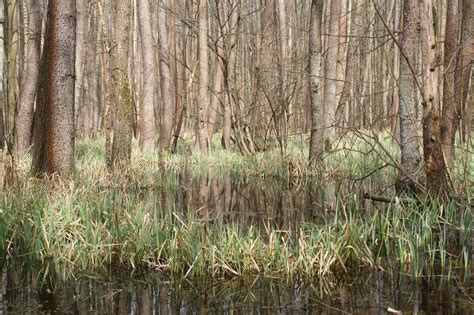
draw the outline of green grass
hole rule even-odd
[[[194,175],[205,174],[216,177],[228,174],[241,178],[250,177],[261,179],[268,185],[268,178],[287,180],[291,176],[307,176],[312,174],[306,165],[307,149],[301,139],[289,147],[285,156],[273,151],[259,153],[251,157],[243,157],[237,153],[214,149],[213,155],[204,155],[189,147],[181,147],[178,155],[140,154],[135,145],[132,164],[119,172],[111,173],[105,167],[101,140],[78,144],[75,182],[47,181],[30,178],[28,174],[29,161],[19,162],[19,182],[5,191],[0,201],[0,255],[3,261],[7,258],[26,260],[66,279],[83,274],[103,274],[117,269],[127,271],[162,271],[178,277],[229,275],[233,276],[257,274],[281,277],[307,277],[330,278],[340,274],[357,272],[363,269],[397,269],[416,277],[453,274],[458,272],[469,273],[471,267],[473,219],[470,205],[441,204],[432,199],[408,202],[398,200],[387,206],[367,207],[355,196],[348,196],[335,202],[336,206],[317,223],[302,222],[293,231],[283,231],[267,222],[262,229],[255,226],[244,227],[236,223],[219,224],[192,211],[185,213],[181,209],[161,207],[154,192],[163,185],[177,188],[179,181],[171,175],[166,181],[162,177],[185,168]],[[381,150],[374,138],[346,139],[337,146],[328,161],[327,172],[340,175],[360,177],[382,167],[390,157],[398,154],[386,138],[380,140],[391,151]],[[388,167],[370,177],[374,183],[387,184],[395,178],[396,173],[393,168]]]

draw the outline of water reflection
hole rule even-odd
[[[63,314],[181,314],[212,313],[235,314],[354,314],[390,314],[389,309],[414,314],[473,314],[474,305],[470,297],[474,295],[474,288],[470,287],[460,290],[459,283],[436,281],[413,282],[400,276],[395,278],[381,272],[376,272],[348,281],[344,281],[339,285],[306,280],[293,281],[259,278],[220,279],[168,280],[156,274],[128,281],[118,277],[112,277],[107,281],[99,281],[88,278],[67,282],[56,282],[49,277],[44,279],[28,270],[20,274],[12,268],[3,271],[2,311],[6,313],[31,314],[40,313]]]

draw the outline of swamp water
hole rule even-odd
[[[18,257],[5,264],[1,274],[0,313],[105,314],[199,314],[203,313],[242,314],[389,314],[395,310],[410,314],[474,314],[474,287],[472,267],[470,262],[470,272],[453,273],[449,279],[444,276],[416,279],[395,269],[391,271],[362,271],[354,273],[337,275],[329,282],[312,279],[283,279],[258,275],[241,277],[189,278],[177,279],[161,272],[127,275],[114,275],[95,277],[78,275],[76,279],[63,281],[42,269],[35,269]],[[367,216],[371,216],[371,209],[386,205],[362,200],[360,193],[369,187],[343,182],[325,186],[323,190],[307,184],[292,182],[283,183],[265,179],[251,181],[234,179],[229,176],[215,179],[204,176],[193,178],[184,174],[168,174],[158,187],[148,187],[110,188],[110,193],[122,194],[126,193],[141,194],[164,209],[172,209],[175,213],[182,214],[192,211],[201,219],[218,225],[237,224],[245,228],[256,226],[263,229],[271,225],[285,231],[295,231],[301,223],[309,222],[321,224],[335,215],[333,209],[347,198],[365,205]]]

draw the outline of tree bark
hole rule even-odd
[[[79,130],[79,115],[85,111],[84,107],[90,104],[84,104],[83,99],[85,81],[84,80],[85,59],[87,47],[88,33],[88,24],[89,20],[88,16],[88,0],[76,0],[77,8],[77,19],[76,42],[76,65],[75,100],[75,122],[76,130]]]
[[[4,21],[4,40],[6,67],[6,74],[4,112],[4,130],[7,143],[7,150],[13,150],[12,146],[14,141],[15,123],[18,99],[17,90],[17,58],[19,42],[18,25],[18,0],[8,0],[5,2],[5,6],[6,15]]]
[[[162,90],[163,110],[162,114],[163,114],[160,131],[160,150],[171,150],[174,122],[174,110],[175,110],[173,102],[170,69],[170,51],[168,43],[168,33],[166,25],[166,15],[163,7],[158,7],[158,23],[160,54],[161,92]]]
[[[309,161],[314,165],[321,162],[324,149],[324,126],[325,118],[322,101],[321,93],[321,73],[322,51],[321,31],[323,12],[323,0],[312,0],[311,6],[309,51],[310,85],[311,115],[311,128]]]
[[[339,34],[339,21],[342,3],[343,0],[332,0],[331,3],[329,33],[327,40],[328,47],[325,68],[324,100],[325,120],[325,143],[329,149],[331,141],[335,138],[336,132],[336,123],[337,91],[337,66],[339,42],[338,36]]]
[[[456,56],[458,27],[458,11],[457,0],[447,0],[446,9],[446,25],[444,45],[444,72],[443,95],[443,106],[442,110],[443,116],[441,128],[441,132],[443,151],[448,166],[452,165],[454,158],[454,142],[455,130],[453,130],[456,112],[454,88],[455,90],[455,73],[457,60]]]
[[[156,93],[157,83],[154,41],[152,33],[149,0],[141,0],[137,2],[138,8],[138,18],[142,47],[143,69],[143,79],[144,83],[142,104],[140,114],[140,149],[143,151],[149,151],[155,148],[156,125],[155,120],[155,109],[157,97]],[[160,24],[165,22],[163,21],[159,21]]]
[[[129,0],[115,1],[115,6],[114,27],[115,31],[111,54],[112,82],[112,88],[114,100],[113,114],[113,132],[112,155],[111,161],[113,165],[118,164],[125,164],[129,162],[131,157],[131,147],[133,134],[134,120],[134,106],[129,85],[128,68],[129,44],[130,19],[131,15],[131,4]]]
[[[207,124],[207,116],[209,104],[208,89],[208,61],[209,61],[207,41],[208,24],[207,11],[207,0],[200,0],[199,3],[199,67],[200,71],[199,86],[199,98],[197,106],[197,134],[199,149],[204,152],[209,152],[209,144]]]
[[[43,16],[43,1],[35,0],[29,0],[29,6],[30,12],[26,37],[27,56],[26,57],[26,72],[23,77],[25,81],[21,85],[19,108],[18,111],[16,125],[16,139],[14,147],[17,156],[23,156],[28,150],[30,146],[32,136],[34,108],[38,84],[38,79],[40,59],[41,49],[41,35]]]
[[[33,173],[38,176],[55,174],[64,175],[71,174],[74,169],[74,96],[76,25],[76,1],[49,0],[48,13],[44,50],[41,59],[41,72],[48,80],[40,80],[37,103],[37,110],[35,114],[34,137],[34,151],[32,167]]]
[[[401,44],[402,56],[400,58],[399,100],[400,138],[401,160],[400,184],[397,187],[399,192],[410,193],[414,193],[418,191],[417,185],[420,174],[421,157],[417,129],[418,124],[416,116],[416,89],[417,89],[415,69],[416,57],[417,29],[417,16],[418,12],[416,4],[414,0],[403,0],[403,22]]]
[[[445,196],[448,188],[446,164],[443,154],[441,140],[441,126],[439,98],[438,92],[437,61],[437,46],[433,22],[433,7],[432,0],[419,0],[420,9],[421,43],[423,76],[422,91],[423,119],[423,147],[426,177],[426,187],[429,192],[438,196]]]

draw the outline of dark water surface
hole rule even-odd
[[[394,272],[374,272],[361,274],[327,283],[312,279],[299,279],[287,280],[258,277],[215,279],[169,279],[166,275],[154,273],[144,275],[106,276],[99,279],[83,277],[65,282],[59,281],[43,270],[34,270],[19,258],[13,263],[8,263],[1,272],[0,313],[25,314],[45,313],[62,314],[258,314],[389,314],[399,310],[405,314],[474,314],[474,282],[472,277],[453,275],[449,281],[443,277],[416,280]],[[369,213],[375,207],[384,205],[362,200],[360,194],[371,186],[348,182],[330,183],[323,187],[295,182],[280,182],[262,178],[258,180],[234,179],[228,175],[216,180],[205,176],[194,178],[185,174],[168,174],[160,177],[160,187],[137,187],[132,192],[147,195],[162,208],[184,213],[194,210],[202,218],[223,224],[238,223],[243,226],[271,224],[282,229],[294,231],[300,222],[323,222],[332,212],[337,202],[359,202],[360,208]]]
[[[3,289],[0,308],[4,313],[25,314],[45,313],[60,314],[202,314],[210,313],[223,314],[390,314],[390,310],[401,311],[405,314],[474,314],[474,303],[471,298],[474,294],[474,288],[465,287],[456,281],[422,280],[415,282],[401,276],[395,278],[378,272],[362,275],[357,279],[338,285],[306,280],[290,281],[255,277],[232,279],[201,279],[168,281],[161,276],[153,274],[131,280],[112,278],[107,281],[98,281],[91,279],[81,279],[65,283],[56,282],[52,279],[38,279],[35,275],[9,270],[3,277]]]

